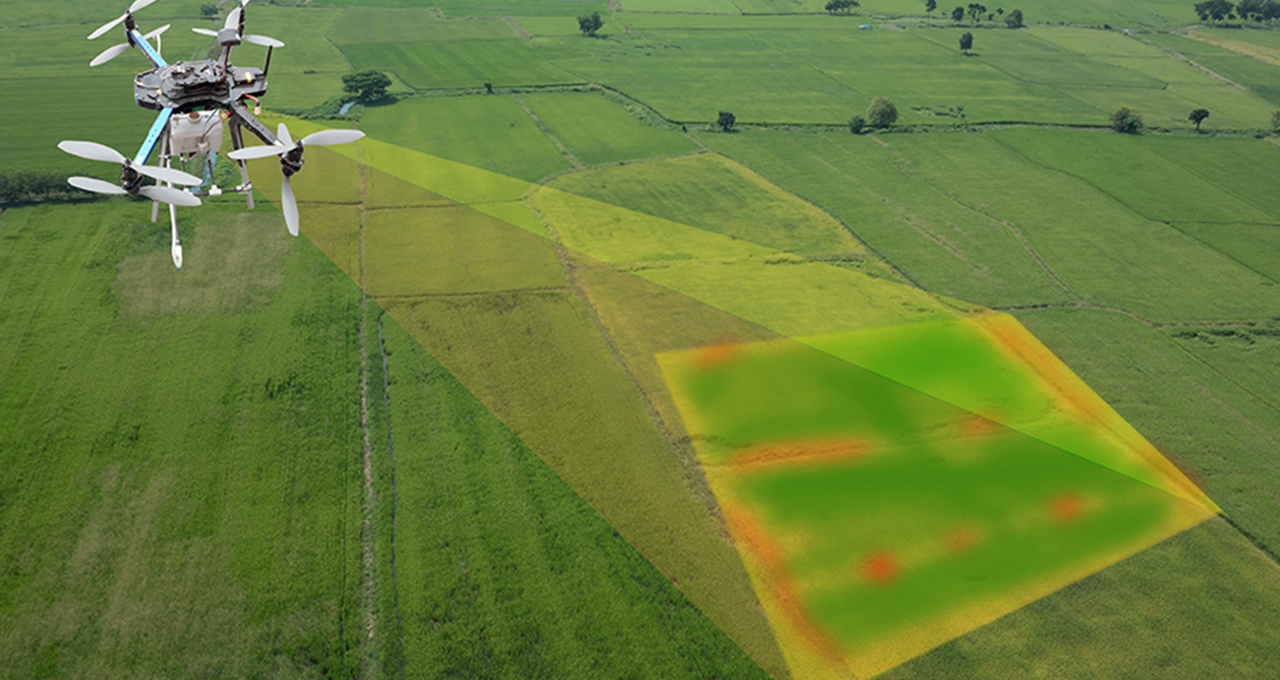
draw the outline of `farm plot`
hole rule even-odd
[[[371,69],[392,71],[409,86],[419,90],[447,88],[482,88],[485,82],[497,86],[540,85],[580,83],[583,79],[556,67],[550,61],[580,57],[584,52],[567,45],[561,47],[539,40],[519,40],[513,36],[508,40],[447,40],[412,42],[347,43],[340,46],[356,70]]]
[[[355,43],[387,43],[425,41],[499,39],[519,37],[508,22],[501,18],[474,19],[460,20],[439,18],[432,9],[419,7],[413,8],[349,7],[325,34],[328,39],[340,45]]]
[[[1173,223],[1175,227],[1263,276],[1280,283],[1280,225],[1272,224],[1205,224]]]
[[[628,12],[670,12],[708,14],[738,14],[739,10],[731,0],[626,0],[622,5],[622,10]]]
[[[1211,69],[1216,73],[1248,87],[1255,94],[1273,106],[1280,107],[1280,67],[1243,55],[1197,55],[1193,57],[1195,61]],[[1212,125],[1212,119],[1205,122]]]
[[[709,231],[781,251],[807,255],[860,255],[866,251],[843,226],[818,209],[797,199],[745,168],[716,154],[701,155],[603,168],[566,174],[547,185],[552,188]]]
[[[1084,181],[1034,163],[1003,146],[992,137],[976,135],[894,136],[890,144],[911,161],[910,172],[973,209],[1005,221],[1021,231],[1027,243],[1059,278],[1084,299],[1100,305],[1119,307],[1149,319],[1168,321],[1202,321],[1253,318],[1280,304],[1280,296],[1267,281],[1166,225],[1144,219],[1113,198]],[[1046,136],[1043,148],[1051,149],[1108,133],[1077,132],[1078,137]]]
[[[522,99],[539,119],[583,164],[594,165],[683,154],[695,151],[699,148],[677,130],[656,128],[638,120],[619,105],[598,94],[589,93],[521,94]]]
[[[1275,491],[1280,481],[1265,452],[1273,447],[1280,425],[1276,408],[1247,387],[1275,371],[1262,361],[1254,365],[1246,340],[1250,330],[1239,326],[1235,329],[1169,327],[1163,330],[1150,327],[1131,317],[1099,310],[1044,310],[1018,313],[1029,329],[1075,370],[1173,462],[1189,472],[1235,524],[1272,553],[1280,539],[1272,518],[1277,510]],[[1239,379],[1247,371],[1259,372],[1259,377]],[[1272,342],[1271,338],[1260,333],[1257,342]]]
[[[996,33],[998,44],[981,46],[982,59],[966,57],[957,48],[960,30],[932,29],[911,31],[841,32],[762,31],[757,34],[763,41],[861,93],[864,97],[886,96],[896,101],[904,123],[961,123],[959,115],[950,109],[961,106],[967,122],[1006,121],[1078,122],[1096,115],[1095,111],[1044,84],[1005,73],[987,63],[994,54],[1007,54],[1009,60],[1020,64],[1033,63],[1036,55],[1061,55],[1060,51],[1014,32]],[[866,110],[851,107],[848,116]]]
[[[1169,137],[1143,137],[1142,143],[1144,147],[1181,166],[1233,199],[1251,204],[1269,216],[1268,222],[1280,224],[1280,196],[1270,190],[1271,180],[1280,170],[1280,150],[1264,141],[1252,139],[1229,139],[1209,140],[1201,138]]]
[[[503,424],[411,336],[385,315],[377,328],[388,352],[390,417],[386,420],[394,441],[397,517],[395,540],[396,587],[393,598],[403,616],[403,629],[395,632],[406,677],[480,676],[491,673],[511,677],[707,677],[768,677],[739,648]],[[372,403],[381,404],[381,381],[371,381]],[[385,460],[387,433],[378,433],[378,455]]]
[[[6,567],[0,623],[0,650],[11,672],[24,677],[267,675],[288,668],[300,673],[354,678],[354,659],[344,657],[356,622],[358,553],[343,548],[359,542],[359,479],[358,360],[352,352],[359,290],[308,243],[280,238],[277,215],[236,215],[215,203],[188,213],[186,270],[175,272],[169,259],[167,231],[145,220],[145,202],[107,201],[89,204],[6,209],[0,220],[5,245],[0,272],[2,332],[0,419],[4,540],[0,560]]]
[[[1012,229],[995,218],[977,211],[912,174],[910,160],[871,137],[845,134],[753,133],[699,136],[704,142],[829,211],[850,228],[854,235],[912,280],[928,290],[971,302],[993,306],[1051,304],[1067,300],[1060,285],[1041,267]]]
[[[1108,136],[1103,144],[1081,144],[1081,134],[1060,130],[1009,129],[992,131],[990,137],[1012,148],[1033,162],[1081,179],[1148,219],[1166,222],[1175,220],[1193,222],[1268,222],[1274,219],[1251,204],[1228,194],[1183,167],[1148,149],[1161,146],[1158,142],[1121,135]],[[1276,162],[1280,164],[1280,154],[1274,154],[1274,149],[1263,145],[1265,155],[1276,156]],[[1221,144],[1213,147],[1220,153],[1226,150]]]
[[[389,106],[366,109],[361,126],[371,136],[383,139],[399,139],[405,147],[512,177],[532,181],[569,168],[569,164],[518,103],[509,97],[429,97],[408,99]],[[473,134],[458,135],[458,129],[469,129]]]
[[[556,64],[586,80],[608,85],[656,109],[666,118],[688,123],[716,121],[717,111],[731,110],[742,123],[815,123],[844,124],[852,111],[864,111],[870,99],[789,56],[771,48],[767,43],[745,32],[709,32],[665,31],[654,35],[621,36],[609,41],[590,41],[595,58],[560,61]]]
[[[1264,675],[1274,663],[1274,638],[1267,623],[1280,605],[1275,562],[1249,543],[1224,520],[1211,520],[879,676],[888,680],[908,680],[944,677],[959,680],[1035,677],[1155,677],[1188,680],[1234,673]]]
[[[364,222],[365,291],[377,298],[477,293],[523,289],[564,287],[565,280],[551,243],[466,206],[369,211]],[[448,266],[439,266],[441,260],[449,262]]]

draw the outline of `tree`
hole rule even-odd
[[[973,44],[973,35],[969,32],[965,32],[960,36],[959,43],[960,47],[965,53],[967,55]]]
[[[986,7],[978,3],[972,3],[968,5],[968,13],[970,16],[972,23],[976,24],[982,14],[986,13]]]
[[[377,70],[365,70],[343,76],[344,91],[351,94],[358,94],[359,99],[365,101],[372,101],[383,98],[386,94],[386,89],[393,83],[388,76]]]
[[[599,29],[603,27],[603,21],[598,12],[593,12],[589,15],[582,15],[577,18],[580,30],[585,36],[594,37]]]
[[[963,7],[958,6],[952,10],[951,16],[953,23],[959,23],[963,19],[965,12]]]
[[[1235,8],[1232,2],[1225,0],[1206,0],[1194,5],[1194,10],[1202,22],[1211,19],[1216,22],[1220,21],[1232,15]]]
[[[931,15],[937,8],[937,4],[936,0],[926,0],[925,7],[927,15]]]
[[[849,125],[851,133],[856,134],[860,134],[866,123],[865,119],[861,116],[854,116],[850,121]]]
[[[1014,8],[1005,19],[1005,22],[1008,27],[1012,29],[1020,28],[1024,26],[1024,19],[1022,10],[1018,8]]]
[[[206,3],[201,5],[200,11],[202,16],[205,18],[213,18],[219,16],[219,11],[217,5],[213,3]]]
[[[866,117],[866,123],[873,127],[881,128],[890,126],[898,119],[898,112],[894,103],[890,100],[886,98],[877,96],[871,103],[867,110]]]
[[[1272,127],[1274,132],[1280,133],[1280,109],[1273,112],[1271,120]]]
[[[724,132],[730,132],[736,121],[736,117],[733,113],[725,111],[720,111],[717,119],[716,124],[720,126]]]
[[[1200,125],[1203,120],[1210,116],[1210,112],[1206,109],[1200,108],[1192,111],[1189,116],[1189,121],[1195,123],[1197,132],[1200,132]]]
[[[1266,0],[1262,10],[1263,18],[1269,22],[1280,19],[1280,1],[1274,0]]]
[[[1236,12],[1242,20],[1247,21],[1251,20],[1262,21],[1264,18],[1264,5],[1262,0],[1239,0],[1236,6]]]
[[[826,11],[833,13],[840,11],[847,13],[851,13],[854,7],[860,7],[858,0],[828,0],[825,6]]]
[[[1143,119],[1141,114],[1137,111],[1133,110],[1126,106],[1120,106],[1111,116],[1112,126],[1117,132],[1133,134],[1139,133],[1143,127]]]

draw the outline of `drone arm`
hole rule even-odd
[[[136,165],[145,165],[162,134],[165,130],[174,111],[172,108],[164,108],[159,113],[148,134],[133,161]]]
[[[274,133],[250,113],[250,111],[237,100],[233,100],[228,105],[231,117],[247,128],[265,144],[270,145],[276,145],[278,140]]]
[[[167,63],[159,53],[159,52],[152,48],[144,35],[135,27],[130,27],[128,34],[131,42],[142,50],[154,67],[159,68],[167,65]]]

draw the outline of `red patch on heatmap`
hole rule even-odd
[[[863,562],[861,568],[862,573],[865,578],[873,583],[880,584],[887,584],[893,581],[897,574],[899,566],[896,559],[890,553],[882,551],[869,555]]]
[[[1074,494],[1061,494],[1053,499],[1050,504],[1050,514],[1056,520],[1064,523],[1073,521],[1077,519],[1083,514],[1085,509],[1083,500],[1078,496]]]

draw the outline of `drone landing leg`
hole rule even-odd
[[[179,240],[177,225],[176,208],[173,204],[169,204],[169,211],[171,219],[171,234],[172,238],[171,253],[176,268],[180,270],[182,267],[183,258],[182,247]]]
[[[254,204],[251,185],[247,168],[247,162],[244,160],[236,160],[242,179],[242,186],[247,202],[247,206],[250,210],[254,209]],[[233,117],[229,126],[234,149],[238,150],[244,147],[242,131],[242,124],[238,119]]]

